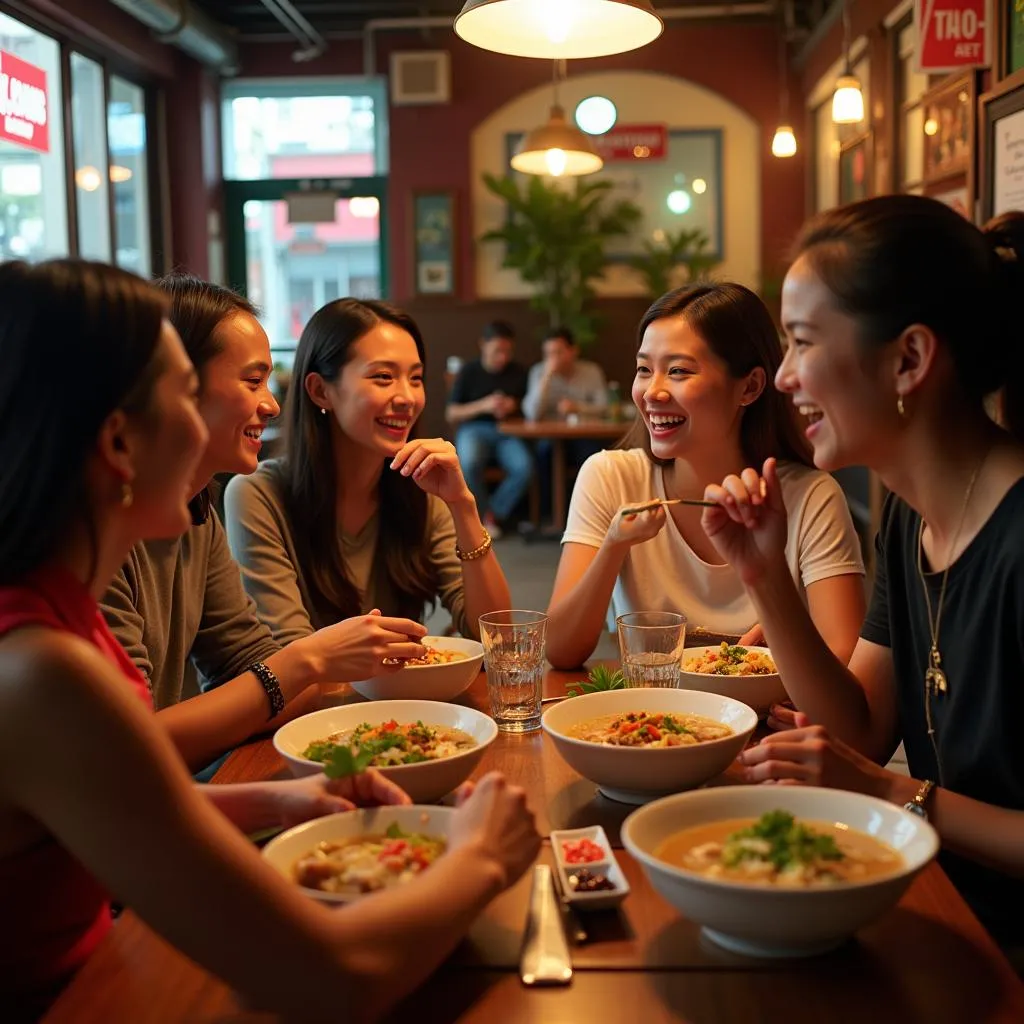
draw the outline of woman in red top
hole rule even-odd
[[[308,900],[263,863],[241,832],[294,822],[362,802],[408,800],[374,771],[351,781],[327,783],[323,776],[293,782],[197,787],[150,709],[143,681],[109,632],[96,605],[133,544],[143,538],[173,537],[188,528],[194,474],[207,437],[196,407],[196,374],[155,290],[130,274],[94,263],[60,261],[32,267],[14,263],[0,266],[0,584],[0,979],[6,1021],[38,1014],[110,928],[108,890],[197,962],[220,975],[258,1006],[305,1015],[329,1012],[352,1020],[374,1017],[420,982],[451,950],[479,909],[532,863],[539,841],[522,792],[489,775],[463,802],[450,852],[417,882],[336,914]]]

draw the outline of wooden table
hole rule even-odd
[[[552,518],[554,529],[560,534],[566,524],[566,491],[567,477],[565,441],[577,439],[619,441],[632,425],[628,422],[617,422],[581,419],[577,422],[562,420],[550,420],[536,421],[520,420],[502,421],[497,424],[501,433],[530,441],[548,440],[552,442]]]
[[[864,1024],[974,1024],[1024,1021],[1024,986],[936,863],[920,874],[897,907],[833,954],[801,961],[762,961],[735,956],[706,941],[696,925],[682,918],[653,891],[639,865],[621,847],[618,828],[633,808],[606,799],[561,760],[548,737],[539,732],[526,735],[499,734],[475,774],[498,768],[527,789],[541,832],[584,824],[603,824],[633,891],[620,909],[586,916],[591,940],[572,951],[575,976],[568,989],[526,989],[518,980],[519,945],[526,913],[530,873],[486,909],[452,957],[421,990],[399,1007],[388,1020],[485,1024],[545,1022],[621,1024],[685,1021],[701,1024],[748,1022],[760,1024]],[[48,1024],[255,1022],[272,1018],[246,1012],[237,997],[224,985],[160,939],[129,911],[44,1020]],[[241,747],[221,766],[214,783],[286,777],[285,766],[266,738]],[[545,695],[558,695],[582,674],[548,672]],[[482,673],[465,696],[465,703],[482,709],[487,701]],[[360,699],[341,686],[332,699],[346,703]],[[539,857],[551,864],[550,843],[546,840]]]

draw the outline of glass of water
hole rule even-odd
[[[679,684],[680,663],[685,640],[686,616],[674,612],[640,611],[621,615],[616,618],[623,675],[628,687],[647,687],[676,688]]]
[[[488,613],[480,617],[480,631],[487,677],[487,686],[492,716],[500,730],[508,732],[528,732],[540,728],[542,689],[545,666],[546,613],[526,610],[509,610]]]

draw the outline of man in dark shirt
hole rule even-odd
[[[513,361],[514,332],[510,325],[497,320],[485,327],[480,340],[481,357],[463,366],[452,386],[447,413],[448,422],[456,426],[456,448],[468,484],[475,498],[485,526],[494,538],[501,535],[500,523],[509,518],[528,488],[532,470],[532,456],[522,439],[502,435],[497,422],[520,414],[520,405],[527,389],[527,372],[521,365]],[[494,458],[506,475],[492,495],[487,494],[483,472]]]

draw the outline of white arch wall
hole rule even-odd
[[[680,78],[651,72],[605,72],[571,76],[560,86],[560,99],[570,117],[577,103],[588,95],[604,94],[616,103],[620,123],[665,123],[669,130],[712,128],[722,130],[723,230],[725,262],[714,272],[757,289],[761,283],[761,167],[760,126],[752,117],[717,93]],[[471,172],[474,239],[502,223],[505,205],[488,191],[481,180],[485,171],[500,176],[509,171],[505,159],[506,135],[529,130],[546,119],[552,96],[550,84],[525,92],[493,113],[473,130],[471,145]],[[531,292],[514,271],[501,269],[501,245],[476,243],[476,294],[481,298],[525,297]],[[632,272],[613,266],[597,288],[601,295],[620,296],[642,294],[642,289]]]

